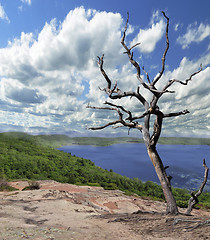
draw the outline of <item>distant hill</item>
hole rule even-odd
[[[26,141],[30,141],[32,143],[47,147],[56,148],[63,146],[67,144],[72,144],[72,139],[65,135],[55,135],[57,134],[51,135],[30,135],[25,133],[19,132],[7,132],[5,133],[0,133],[0,140],[7,139],[7,140],[10,139]]]
[[[210,138],[196,138],[180,137],[162,137],[161,139],[160,137],[159,144],[163,144],[176,145],[174,144],[183,145],[210,145]]]
[[[114,144],[127,143],[144,143],[143,139],[141,138],[126,137],[110,138],[90,137],[77,137],[79,138],[73,137],[75,138],[70,138],[71,140],[69,141],[73,144],[82,145],[94,145],[105,146]],[[210,145],[210,139],[208,138],[187,138],[165,137],[161,137],[158,143],[161,144],[167,144],[172,145],[176,144],[185,145]]]
[[[27,140],[43,146],[54,148],[58,148],[62,146],[69,145],[89,145],[102,146],[106,146],[114,144],[129,143],[144,143],[143,138],[125,137],[108,138],[100,137],[69,137],[65,135],[54,134],[50,135],[30,135],[25,133],[19,132],[8,132],[6,133],[0,133],[0,139],[3,139],[4,137],[17,139],[21,140]],[[158,143],[161,144],[178,145],[176,144],[183,145],[210,145],[210,138],[197,138],[177,137],[161,137]]]

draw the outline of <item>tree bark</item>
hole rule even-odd
[[[167,205],[166,212],[168,214],[178,214],[178,210],[176,202],[174,197],[172,193],[170,181],[167,175],[161,159],[160,160],[160,156],[158,154],[155,146],[151,147],[148,147],[147,150],[149,156],[153,164],[158,177],[166,200]]]

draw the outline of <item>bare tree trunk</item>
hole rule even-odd
[[[154,146],[146,149],[150,158],[153,164],[158,177],[166,200],[167,204],[166,212],[169,214],[178,214],[178,210],[176,202],[172,193],[171,187],[170,180],[167,175],[161,159],[157,152],[156,148]]]

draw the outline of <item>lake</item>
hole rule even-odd
[[[159,184],[159,181],[157,177],[153,166],[147,154],[146,148],[144,144],[132,143],[126,144],[116,144],[109,146],[74,145],[62,147],[58,149],[80,157],[91,160],[98,166],[108,170],[112,169],[115,172],[128,177],[132,178],[136,177],[143,181],[147,181],[150,180]],[[210,167],[210,162],[209,158],[210,154],[210,146],[206,145],[159,145],[156,147],[165,166],[170,166],[167,170],[167,174],[173,176],[173,178],[171,182],[173,187],[186,188],[192,190],[198,188],[202,182],[204,173],[203,160],[205,157],[207,166]],[[210,183],[209,179],[204,189],[210,191]]]

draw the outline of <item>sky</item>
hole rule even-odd
[[[166,20],[160,12],[164,11],[170,20],[169,29],[169,50],[166,57],[166,68],[162,78],[157,85],[160,89],[171,79],[185,80],[193,73],[199,70],[201,63],[203,67],[203,71],[193,77],[186,87],[176,82],[170,89],[176,92],[172,94],[164,94],[159,103],[159,107],[164,113],[177,112],[187,109],[191,112],[183,116],[164,119],[162,131],[162,136],[177,136],[210,137],[210,21],[209,17],[210,5],[209,0],[187,0],[183,1],[153,0],[144,1],[140,0],[88,0],[0,0],[0,123],[0,132],[11,131],[20,131],[32,134],[65,134],[71,136],[102,136],[111,137],[128,135],[128,129],[110,127],[100,131],[92,131],[87,128],[101,126],[119,117],[111,111],[88,109],[87,105],[103,107],[105,101],[110,101],[104,91],[99,91],[107,85],[97,65],[97,56],[104,54],[104,68],[113,83],[117,82],[119,88],[123,91],[135,91],[140,84],[136,77],[136,71],[130,63],[120,43],[128,12],[130,16],[126,40],[126,45],[131,46],[138,42],[142,43],[134,49],[134,58],[148,73],[151,80],[161,71],[161,60],[166,44],[165,36]],[[140,103],[134,99],[127,98],[115,101],[115,104],[120,104],[137,115],[143,114],[144,110]],[[152,95],[141,86],[140,91],[142,95],[150,101]],[[130,136],[141,136],[138,130],[130,130]],[[142,78],[147,81],[146,77],[142,71]]]

